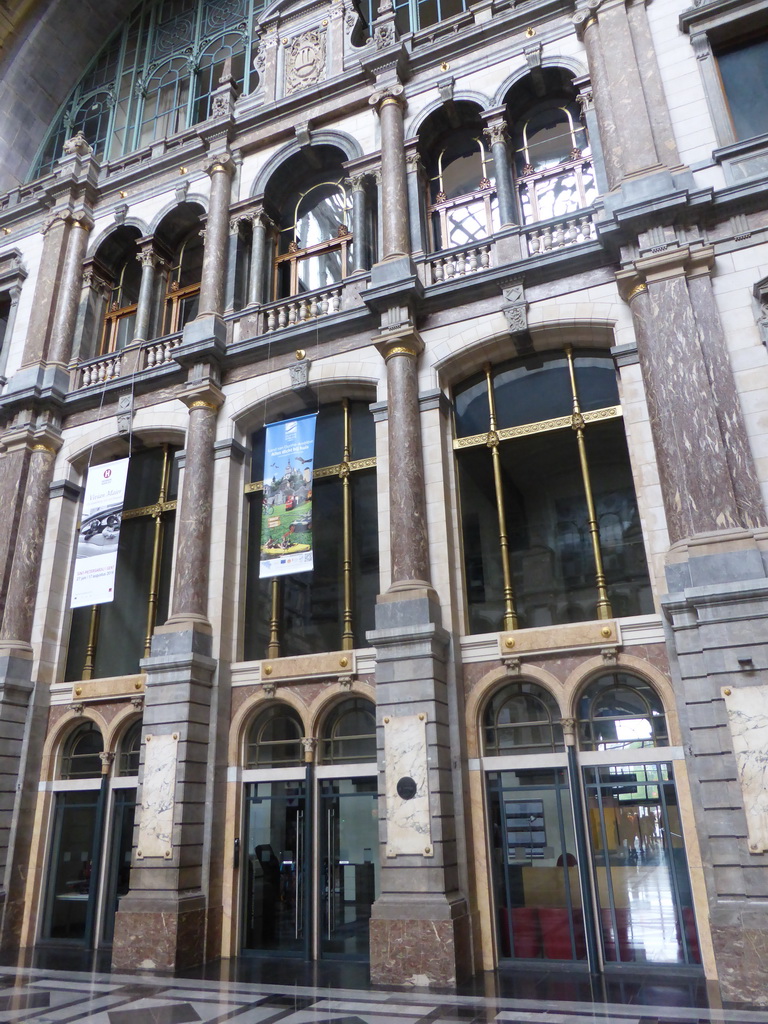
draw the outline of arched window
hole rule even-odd
[[[669,741],[663,705],[655,690],[644,680],[624,672],[612,672],[601,675],[586,686],[578,702],[579,739],[581,750],[610,750],[665,746]]]
[[[137,719],[128,728],[123,735],[119,746],[118,753],[117,776],[138,776],[139,769],[142,723],[141,719]]]
[[[470,632],[482,632],[652,612],[653,603],[612,358],[603,352],[564,349],[489,368],[455,389],[454,406],[463,531],[465,575]]]
[[[276,704],[257,716],[248,733],[245,755],[245,768],[260,768],[299,766],[304,762],[302,739],[304,732],[302,723],[296,711],[286,705]]]
[[[250,504],[246,607],[245,658],[259,658],[306,654],[364,646],[366,631],[373,628],[373,613],[379,581],[374,423],[367,401],[345,400],[340,403],[320,406],[316,425],[312,487],[297,477],[295,491],[264,493],[264,429],[253,434],[252,482],[246,486]],[[260,542],[263,516],[269,516],[279,531],[282,515],[298,498],[307,509],[297,527],[300,533],[311,533],[314,569],[269,579],[260,577]]]
[[[92,517],[81,524],[80,543],[89,544],[106,530],[119,530],[119,538],[113,602],[73,610],[65,678],[70,680],[110,677],[138,672],[140,659],[149,654],[155,623],[164,621],[168,614],[178,474],[173,448],[169,445],[138,450],[138,439],[134,439],[134,450],[130,458],[121,523],[115,524],[108,515]]]
[[[350,228],[351,218],[351,200],[342,175],[334,175],[327,180],[319,181],[304,190],[294,193],[285,204],[278,229],[275,265],[275,299],[333,286],[340,283],[350,272],[349,260],[352,237]]]
[[[373,706],[369,701],[359,698],[353,698],[340,703],[332,710],[325,723],[319,757],[320,763],[329,764],[354,763],[375,760],[376,756],[376,724]]]
[[[497,206],[494,179],[493,159],[481,133],[471,128],[453,132],[437,150],[433,157],[430,176],[430,205],[429,209],[433,250],[453,248],[481,240],[492,234]]]
[[[100,755],[104,748],[101,732],[93,722],[88,721],[78,726],[71,734],[65,743],[62,756],[60,777],[67,780],[78,779],[100,778],[102,773],[102,764]]]
[[[189,207],[178,211],[171,219],[175,222],[168,225],[169,248],[172,253],[167,273],[162,335],[180,332],[185,325],[197,316],[203,262],[204,244],[199,221],[193,214],[193,209]],[[158,237],[163,238],[163,226],[157,232]]]
[[[194,121],[199,122],[207,120],[211,115],[212,96],[219,83],[225,68],[226,60],[230,61],[229,73],[238,89],[242,90],[245,74],[245,62],[246,54],[243,34],[238,32],[228,34],[214,41],[208,46],[199,59],[195,80]]]
[[[48,173],[62,154],[63,141],[80,129],[100,159],[113,160],[211,117],[211,95],[218,86],[227,57],[231,62],[231,75],[244,94],[252,90],[253,60],[259,36],[246,30],[264,4],[262,0],[187,0],[172,4],[165,0],[142,0],[133,7],[122,28],[110,39],[65,102],[44,143],[32,172],[33,176]]]
[[[598,199],[590,145],[577,100],[572,76],[562,68],[542,68],[537,76],[527,76],[512,89],[507,104],[514,157],[514,168],[521,218],[525,224],[564,217],[592,205]]]
[[[486,756],[498,756],[506,754],[530,754],[548,751],[562,751],[564,747],[563,735],[559,708],[553,696],[544,688],[529,682],[522,682],[500,689],[489,702],[484,715],[484,752]]]
[[[141,267],[138,261],[136,243],[139,236],[138,229],[123,229],[119,230],[101,245],[96,255],[96,261],[105,267],[109,287],[98,349],[99,354],[120,351],[133,340],[141,279]]]

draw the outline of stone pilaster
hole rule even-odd
[[[355,173],[347,180],[352,192],[352,233],[353,237],[352,250],[352,273],[366,272],[367,264],[368,241],[366,235],[366,175],[362,173]]]
[[[66,254],[59,284],[58,302],[51,337],[48,362],[66,364],[70,359],[81,290],[83,267],[91,224],[83,215],[73,219],[66,249]]]
[[[610,188],[616,189],[629,179],[660,172],[667,168],[679,168],[679,160],[665,97],[661,89],[659,72],[643,5],[627,4],[625,0],[588,0],[587,4],[575,13],[574,21],[582,36],[586,48],[603,151],[606,159]]]
[[[248,306],[259,304],[269,300],[267,287],[269,275],[267,261],[267,233],[272,223],[261,208],[257,208],[251,216],[252,228],[251,254],[247,301]]]
[[[22,360],[22,367],[33,366],[42,360],[47,353],[56,307],[56,300],[62,278],[69,236],[72,229],[72,221],[65,212],[53,216],[42,229],[44,237],[42,254],[35,285],[34,299],[30,315]]]
[[[28,718],[33,691],[31,635],[51,479],[60,438],[49,431],[42,430],[12,439],[18,466],[26,465],[26,477],[7,588],[7,595],[0,630],[0,739],[3,755],[0,773],[0,947],[9,948],[18,942],[25,876],[26,849],[14,860],[14,834],[20,819],[30,816],[38,764],[33,764],[29,773],[24,770],[24,742],[29,726]]]
[[[736,490],[749,490],[749,483],[735,484],[732,470],[740,472],[750,459],[726,351],[716,352],[723,339],[716,326],[701,328],[703,320],[717,311],[708,303],[697,311],[692,298],[701,298],[702,285],[696,284],[692,293],[689,273],[697,277],[702,264],[711,264],[711,250],[683,247],[636,261],[632,268],[619,273],[618,278],[632,311],[670,537],[672,543],[697,534],[752,525],[744,520]],[[733,391],[723,415],[738,424],[736,438],[722,432],[716,401]],[[713,385],[710,373],[725,374],[726,380]],[[738,448],[732,457],[728,452],[734,440]]]

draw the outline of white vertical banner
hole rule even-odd
[[[129,459],[125,458],[90,468],[87,476],[70,606],[73,608],[112,602],[114,595],[114,582],[124,498]]]

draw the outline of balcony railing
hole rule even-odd
[[[492,264],[493,241],[489,239],[487,242],[471,245],[441,253],[429,259],[427,263],[427,279],[424,284],[438,284],[451,279],[464,277],[488,269]]]
[[[529,256],[536,256],[555,250],[593,240],[596,236],[594,225],[594,212],[590,210],[583,210],[573,214],[525,228],[524,232]]]
[[[181,333],[148,342],[142,342],[135,346],[129,346],[119,352],[115,352],[80,363],[73,370],[73,390],[97,387],[122,376],[153,369],[173,362],[173,352],[181,343]]]

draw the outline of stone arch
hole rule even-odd
[[[655,691],[662,703],[666,718],[669,742],[673,746],[680,745],[682,741],[674,691],[670,679],[658,669],[644,660],[622,652],[618,655],[615,663],[607,664],[601,657],[597,656],[582,664],[571,672],[563,684],[563,699],[567,706],[567,717],[578,718],[578,700],[583,689],[594,679],[600,675],[613,671],[623,671],[634,675],[647,684]]]
[[[561,68],[568,72],[576,79],[589,73],[585,63],[573,57],[564,55],[542,56],[541,68]],[[507,96],[513,87],[531,73],[531,69],[527,64],[523,64],[510,73],[500,84],[491,102],[491,107],[495,108],[505,105]]]
[[[528,682],[541,686],[555,699],[564,717],[567,713],[567,706],[564,699],[562,682],[550,672],[533,665],[524,665],[519,673],[512,672],[505,666],[494,668],[484,675],[473,689],[466,702],[465,716],[467,733],[467,757],[472,758],[482,757],[482,749],[479,740],[482,727],[482,718],[488,703],[495,693],[507,685],[522,682]]]
[[[237,712],[231,721],[228,749],[228,765],[242,769],[244,760],[245,742],[249,731],[259,714],[275,704],[282,704],[292,709],[298,714],[303,726],[305,736],[312,735],[309,731],[310,715],[306,704],[295,691],[286,687],[281,687],[279,693],[269,697],[263,690],[249,698]]]
[[[406,138],[410,141],[418,136],[423,126],[430,117],[445,106],[444,101],[439,97],[430,102],[410,119],[406,121]],[[477,106],[481,113],[491,107],[491,101],[487,95],[474,90],[462,89],[455,92],[452,98],[453,103],[470,103]]]
[[[76,727],[86,721],[90,721],[97,726],[101,734],[105,752],[109,749],[107,745],[107,736],[110,728],[108,723],[98,710],[87,705],[80,714],[72,710],[68,710],[46,737],[43,747],[40,778],[45,781],[51,781],[55,779],[59,758],[64,744],[69,736],[74,732]]]
[[[367,700],[371,703],[374,714],[376,706],[374,686],[354,679],[351,688],[345,688],[338,682],[325,689],[312,703],[309,708],[311,736],[318,740],[329,715],[337,705],[347,699],[360,698]]]
[[[255,177],[247,194],[252,198],[260,196],[264,193],[269,182],[284,163],[292,157],[300,153],[304,147],[297,141],[293,141],[280,149],[264,164]],[[321,146],[333,147],[341,151],[346,161],[358,159],[364,155],[361,147],[357,140],[346,133],[332,130],[310,131],[310,148]]]

